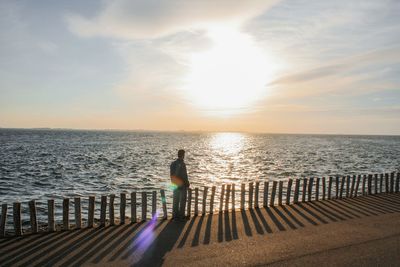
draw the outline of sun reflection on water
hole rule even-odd
[[[226,155],[234,155],[240,152],[244,146],[245,140],[246,139],[244,135],[240,133],[217,133],[211,138],[210,143],[210,147],[213,151],[217,152],[221,152]]]

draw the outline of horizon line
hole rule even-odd
[[[223,131],[213,130],[182,130],[184,129],[176,130],[169,130],[147,129],[132,129],[94,128],[73,128],[51,127],[1,127],[0,125],[0,130],[4,129],[9,130],[51,130],[58,131],[62,130],[73,131],[99,131],[122,132],[147,132],[170,133],[183,133],[181,132],[190,133],[239,133],[254,134],[289,135],[323,135],[350,136],[391,136],[396,137],[400,136],[400,134],[382,134],[348,133],[313,133],[305,132],[301,133],[289,132],[262,132],[250,131],[228,130]]]

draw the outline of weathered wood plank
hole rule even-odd
[[[340,186],[339,180],[339,176],[337,176],[335,177],[336,191],[336,199],[337,199],[339,198]]]
[[[89,196],[88,213],[88,228],[92,228],[94,225],[94,219],[95,203],[95,196]]]
[[[7,219],[7,215],[8,205],[5,203],[3,204],[2,205],[1,219],[0,224],[0,237],[4,237],[5,235],[5,230]]]
[[[320,184],[320,180],[319,176],[316,180],[316,188],[315,193],[316,191],[315,196],[315,200],[318,201],[319,199],[319,194]]]
[[[277,181],[273,181],[272,185],[271,196],[270,201],[270,205],[271,207],[275,205],[275,198],[277,186]]]
[[[385,173],[385,193],[389,193],[389,174],[387,173]]]
[[[231,191],[231,184],[228,184],[226,188],[225,206],[225,211],[228,211],[229,209],[229,202]]]
[[[366,176],[365,174],[362,178],[362,195],[366,195],[366,189],[365,191],[366,181]]]
[[[198,214],[198,205],[199,191],[197,187],[195,189],[195,194],[194,209],[194,215],[197,216]]]
[[[248,208],[251,209],[253,208],[253,193],[254,187],[253,182],[250,182],[249,185],[249,189],[248,204]]]
[[[358,175],[357,177],[357,181],[355,191],[354,197],[357,197],[358,195],[359,187],[361,179],[361,175]]]
[[[241,185],[241,202],[240,207],[243,211],[245,208],[245,185],[243,182]]]
[[[324,176],[322,179],[322,199],[325,200],[326,200],[326,179]]]
[[[350,188],[351,180],[350,176],[347,176],[346,179],[346,198],[349,198],[350,196]]]
[[[132,224],[137,222],[137,193],[135,192],[131,192],[130,196],[131,200],[131,216],[130,220]]]
[[[32,233],[36,233],[38,232],[38,228],[37,215],[36,204],[35,200],[32,200],[30,201],[29,202],[30,219],[31,229]]]
[[[367,185],[367,189],[368,195],[371,195],[372,193],[372,176],[370,173],[368,176]]]
[[[255,186],[254,204],[255,209],[256,208],[259,208],[259,188],[260,182],[258,181],[256,181]]]
[[[79,197],[74,197],[74,206],[75,228],[77,229],[81,229],[82,227],[81,207],[81,198]]]
[[[109,197],[109,221],[111,226],[114,226],[115,224],[115,215],[114,208],[115,194],[111,194]]]
[[[156,218],[157,216],[157,193],[156,191],[152,191],[152,212],[151,210],[152,219]]]
[[[399,192],[400,188],[400,172],[398,172],[396,177],[396,181],[395,192]]]
[[[377,194],[378,192],[378,174],[375,174],[374,177],[374,193]]]
[[[353,198],[354,196],[354,192],[356,180],[356,175],[353,175],[352,178],[352,180],[350,192],[350,197]]]
[[[308,179],[306,178],[303,179],[302,195],[302,202],[306,202],[307,189],[308,185]]]
[[[394,191],[394,173],[392,173],[394,172],[390,173],[390,193],[393,193]]]
[[[232,203],[231,204],[232,210],[235,210],[235,184],[232,184],[232,199],[231,197],[232,201],[231,201]]]
[[[126,215],[125,217],[126,205],[126,193],[120,193],[120,225],[125,224],[125,219]],[[146,200],[147,202],[147,197]]]
[[[286,205],[289,205],[290,204],[291,194],[293,179],[289,178],[291,179],[288,179],[288,183],[286,197]]]
[[[48,232],[54,232],[55,230],[55,204],[54,199],[49,199],[47,202],[48,211],[47,216],[48,214]]]
[[[141,198],[142,203],[141,203],[142,205],[142,221],[146,221],[147,219],[147,192],[143,192],[141,193],[142,199]]]
[[[192,202],[192,189],[190,188],[188,188],[188,196],[187,215],[190,219],[191,216],[191,212]]]
[[[341,179],[340,187],[340,191],[339,198],[342,199],[343,197],[344,186],[346,177],[343,176]]]
[[[107,196],[103,195],[102,197],[101,195],[101,202],[100,219],[100,227],[105,227],[106,225],[106,218],[107,202]]]
[[[383,180],[384,174],[381,173],[380,175],[380,179],[379,183],[380,181],[379,189],[379,193],[383,193]]]
[[[63,230],[68,230],[70,229],[69,220],[69,198],[64,198],[63,201]]]
[[[17,236],[21,236],[23,234],[22,229],[21,211],[21,203],[19,202],[14,202],[13,205],[13,218],[15,235]]]
[[[214,212],[214,203],[216,188],[216,186],[212,186],[211,190],[210,203],[210,214],[213,214]]]
[[[283,181],[279,181],[278,186],[278,205],[281,206],[282,206],[283,194]]]
[[[207,197],[208,192],[208,188],[209,187],[205,186],[203,192],[202,207],[202,214],[205,215],[206,213]]]
[[[263,199],[263,207],[267,207],[268,206],[268,202],[269,186],[269,181],[265,181],[264,184]]]
[[[224,197],[225,191],[225,185],[224,183],[221,187],[220,198],[219,208],[219,212],[222,212],[223,210]]]
[[[331,177],[329,177],[328,182],[328,199],[330,200],[332,197],[332,186],[333,178]]]
[[[309,178],[308,191],[308,201],[311,201],[312,199],[313,186],[314,182],[314,178],[312,177]]]
[[[168,218],[167,211],[166,200],[165,191],[166,190],[162,189],[160,191],[162,205],[163,211],[163,217],[162,217],[164,220]]]
[[[300,179],[296,179],[295,183],[294,198],[293,203],[298,203],[299,199],[300,183]]]

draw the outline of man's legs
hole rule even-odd
[[[175,188],[173,191],[173,218],[178,218],[179,216],[179,207],[180,197],[180,193],[178,188]]]
[[[186,203],[187,195],[187,188],[184,186],[183,186],[180,191],[180,199],[179,216],[180,218],[184,218],[185,216]]]

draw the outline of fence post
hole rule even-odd
[[[249,185],[249,194],[248,199],[249,203],[248,204],[248,208],[251,209],[253,208],[253,190],[254,190],[253,186],[253,182],[250,182]]]
[[[357,197],[358,196],[358,192],[361,178],[361,175],[358,175],[357,178],[356,186],[355,191],[354,197]]]
[[[213,214],[214,208],[214,201],[216,189],[216,186],[212,186],[211,190],[210,205],[210,214]]]
[[[324,176],[322,179],[322,193],[323,191],[322,195],[322,199],[325,200],[326,200],[326,179]]]
[[[32,233],[37,233],[38,231],[37,215],[36,212],[36,204],[35,200],[31,200],[29,203],[30,216],[30,220]]]
[[[231,186],[232,185],[228,184],[226,189],[226,193],[225,206],[225,211],[228,211],[229,209],[229,201],[231,190]]]
[[[207,198],[208,188],[209,187],[205,186],[203,192],[202,207],[202,215],[205,215],[206,213],[206,207],[207,201],[206,203]]]
[[[306,193],[307,191],[308,179],[306,178],[303,179],[302,195],[302,202],[305,202],[306,200]]]
[[[146,221],[147,219],[147,192],[143,192],[141,193],[142,195],[142,221]]]
[[[74,200],[75,219],[75,221],[76,229],[81,229],[82,227],[81,210],[81,198],[79,197],[75,197]]]
[[[190,188],[188,188],[188,199],[187,214],[190,219],[191,215],[192,197],[192,189]]]
[[[224,197],[225,191],[225,185],[224,183],[221,187],[220,198],[219,208],[219,212],[222,212],[223,210]]]
[[[299,199],[300,182],[300,181],[301,180],[297,178],[295,181],[295,187],[294,196],[293,203],[297,204]]]
[[[400,180],[400,172],[398,172],[396,177],[396,181],[395,192],[399,192],[399,190],[400,184],[399,186]]]
[[[350,196],[350,180],[351,180],[350,176],[347,176],[346,181],[346,198],[349,198]]]
[[[235,184],[232,184],[232,202],[231,200],[232,204],[232,210],[235,210]]]
[[[259,208],[259,188],[260,182],[258,181],[256,181],[255,185],[254,206],[255,208]]]
[[[243,182],[241,185],[241,204],[240,206],[243,211],[245,208],[245,185]]]
[[[275,198],[277,186],[277,181],[273,181],[271,194],[270,205],[271,207],[274,206],[275,202]]]
[[[319,199],[319,193],[320,183],[320,179],[319,176],[316,180],[316,189],[315,200],[318,201]]]
[[[383,178],[384,174],[382,172],[380,175],[380,182],[379,180],[380,184],[379,186],[380,190],[379,188],[379,193],[383,193]]]
[[[157,213],[157,193],[156,191],[152,191],[152,210],[151,215],[152,213],[152,219],[154,219]]]
[[[374,193],[377,194],[378,192],[378,174],[375,174],[374,177]]]
[[[339,183],[339,176],[337,176],[335,177],[336,191],[336,199],[340,198],[339,197],[339,190],[340,192]]]
[[[22,235],[22,230],[21,213],[21,203],[19,202],[14,202],[13,205],[13,217],[14,225],[15,235],[20,236]]]
[[[194,215],[197,216],[198,214],[198,203],[199,191],[197,187],[195,189],[195,195],[194,210]]]
[[[63,230],[69,230],[69,198],[64,198],[63,201]]]
[[[385,173],[385,193],[389,193],[389,174],[387,173]]]
[[[5,237],[5,228],[7,220],[6,221],[7,217],[7,204],[5,203],[6,204],[2,204],[1,223],[0,221],[0,237]]]
[[[366,175],[363,175],[362,180],[362,195],[366,195],[365,184],[366,186]]]
[[[120,224],[125,224],[125,218],[126,202],[126,193],[120,193]],[[146,200],[147,202],[147,199]],[[146,208],[147,210],[147,207]]]
[[[137,196],[136,192],[131,192],[131,222],[132,224],[137,222]]]
[[[47,201],[48,211],[48,232],[54,232],[55,230],[55,217],[54,219],[55,204],[54,199],[50,199]]]
[[[167,210],[166,201],[165,190],[161,189],[160,192],[162,205],[163,211],[163,218],[164,220],[167,219]]]
[[[88,228],[92,228],[94,224],[94,218],[95,202],[95,196],[89,196],[88,213]]]
[[[100,219],[100,227],[104,227],[106,224],[106,214],[107,200],[107,196],[103,195],[102,197],[101,195],[101,202]]]
[[[110,226],[114,226],[115,224],[114,206],[115,195],[116,194],[111,194],[109,198],[110,199],[109,204],[109,214]]]
[[[332,194],[332,181],[333,183],[332,179],[334,179],[330,176],[328,179],[328,199],[330,200],[332,197],[331,192]]]
[[[268,201],[269,181],[265,181],[264,183],[263,202],[263,207],[267,207],[268,205]]]
[[[278,186],[279,186],[278,189],[278,205],[281,206],[282,206],[282,202],[283,188],[283,181],[279,181]]]
[[[342,199],[343,197],[344,186],[346,177],[344,175],[341,179],[340,189],[340,193],[339,198]]]
[[[354,191],[356,179],[356,175],[353,175],[352,180],[350,194],[351,199],[353,196],[354,198]]]
[[[390,175],[390,193],[393,193],[394,191],[394,175],[393,171]]]
[[[286,205],[289,205],[290,203],[291,191],[292,187],[293,179],[289,178],[291,179],[288,179],[288,184],[286,198]]]
[[[312,190],[314,182],[314,178],[312,177],[311,176],[309,180],[308,193],[308,201],[311,201],[312,199]]]

